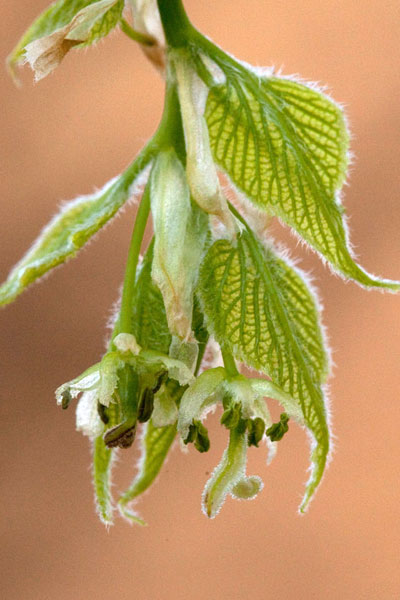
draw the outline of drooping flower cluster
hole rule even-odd
[[[355,263],[349,248],[347,231],[338,195],[346,175],[348,135],[341,109],[314,87],[285,78],[262,75],[230,57],[191,27],[180,0],[130,0],[136,31],[123,18],[124,0],[58,0],[32,25],[9,58],[12,67],[27,59],[39,80],[55,69],[70,49],[90,44],[108,34],[116,25],[141,44],[158,69],[165,67],[166,89],[164,114],[156,133],[126,171],[98,192],[69,203],[49,225],[0,288],[0,304],[14,300],[28,285],[76,253],[118,210],[129,198],[139,177],[146,173],[147,181],[133,231],[119,311],[107,351],[99,363],[56,390],[57,401],[64,409],[77,397],[77,428],[92,439],[94,484],[100,518],[107,524],[112,523],[114,502],[109,486],[115,451],[132,446],[139,428],[143,455],[138,474],[117,503],[123,517],[143,523],[129,505],[153,483],[177,434],[184,445],[192,443],[199,452],[207,452],[211,444],[203,419],[216,405],[222,409],[221,424],[229,433],[229,444],[204,490],[203,511],[214,518],[229,493],[234,498],[254,498],[263,487],[260,477],[246,475],[247,448],[267,442],[270,461],[291,420],[307,428],[312,436],[311,473],[300,510],[304,512],[322,477],[329,452],[330,431],[325,396],[329,360],[316,297],[304,274],[247,222],[244,197],[265,215],[278,217],[327,261],[336,272],[363,285],[399,291],[400,284],[371,276]],[[220,184],[218,170],[224,172],[239,193],[236,207],[229,203]],[[144,231],[151,212],[154,236],[138,267]],[[276,424],[271,419],[265,398],[277,400],[285,410]],[[219,346],[224,366],[210,363],[208,348]],[[259,378],[249,378],[240,373],[238,362],[260,372]]]

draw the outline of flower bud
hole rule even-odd
[[[189,189],[183,166],[173,149],[160,153],[151,171],[150,189],[151,205],[155,237],[152,271],[152,278],[161,291],[164,302],[168,324],[171,334],[186,342],[194,341],[192,330],[193,294],[207,232],[207,218],[191,202]]]
[[[175,70],[178,83],[178,91],[184,130],[187,158],[186,169],[190,190],[193,198],[196,202],[205,212],[217,216],[231,234],[235,235],[237,228],[234,220],[220,186],[216,169],[212,156],[207,125],[203,114],[208,92],[208,89],[199,77],[187,58],[180,52],[175,52],[174,57]]]

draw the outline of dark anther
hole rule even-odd
[[[228,429],[233,429],[237,427],[241,418],[241,403],[234,403],[226,409],[222,415],[220,420],[221,424],[225,426]]]
[[[286,432],[288,431],[289,427],[288,425],[289,417],[285,412],[280,415],[280,421],[277,423],[275,423],[268,428],[265,434],[270,437],[271,441],[275,442],[281,440]]]
[[[111,448],[118,447],[124,449],[129,448],[132,444],[135,438],[136,430],[136,424],[128,427],[126,423],[122,423],[108,430],[107,430],[103,437],[105,443],[107,447]]]
[[[210,442],[207,430],[205,426],[199,421],[194,420],[189,429],[188,437],[184,440],[184,444],[193,443],[195,447],[199,452],[203,453],[208,451],[210,447]]]
[[[248,441],[248,446],[253,446],[257,447],[262,438],[264,434],[265,428],[265,422],[260,418],[258,417],[254,419],[247,419]]]
[[[62,392],[62,399],[61,406],[63,410],[67,409],[72,399],[72,397],[70,391],[67,389]]]

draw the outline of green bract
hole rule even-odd
[[[330,448],[329,416],[326,401],[326,385],[330,367],[318,300],[306,277],[268,237],[255,233],[246,219],[244,196],[262,212],[282,220],[340,274],[365,286],[399,291],[400,283],[371,276],[353,260],[339,194],[346,177],[349,138],[342,109],[315,87],[249,68],[226,54],[192,27],[179,0],[129,0],[136,30],[123,19],[124,0],[59,0],[40,16],[22,38],[8,60],[12,67],[28,61],[39,80],[55,69],[69,49],[90,44],[109,33],[116,25],[142,45],[149,59],[166,74],[165,111],[155,135],[125,172],[94,193],[68,203],[43,231],[0,288],[0,304],[11,302],[30,284],[74,255],[132,196],[134,184],[147,179],[132,234],[120,304],[107,350],[99,362],[56,390],[57,401],[64,409],[77,397],[76,425],[93,443],[93,477],[98,515],[107,526],[113,522],[114,507],[131,522],[145,523],[129,505],[154,482],[178,433],[182,445],[190,445],[203,454],[212,444],[203,420],[217,406],[221,425],[230,441],[203,492],[203,511],[214,518],[227,498],[253,499],[263,487],[260,477],[246,475],[247,448],[268,445],[268,463],[294,422],[308,429],[312,437],[311,473],[300,509],[305,511],[323,475]],[[116,453],[134,444],[141,444],[142,454],[137,474],[129,488],[115,501],[111,492],[111,473]],[[240,192],[234,207],[228,202],[218,179],[219,168]],[[141,260],[140,253],[150,212],[155,234]],[[278,422],[273,423],[265,398],[276,400],[284,409]],[[247,378],[239,372],[237,361],[260,372],[260,377]]]

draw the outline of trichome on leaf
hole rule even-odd
[[[203,420],[214,405],[222,408],[221,424],[229,436],[228,446],[204,490],[203,511],[214,518],[229,493],[234,498],[253,498],[263,488],[260,477],[246,475],[247,448],[266,442],[271,460],[278,443],[289,430],[289,419],[308,429],[312,439],[311,472],[300,509],[304,513],[321,480],[330,450],[329,418],[325,397],[330,366],[317,297],[302,271],[252,226],[243,196],[265,216],[278,217],[339,274],[365,287],[399,291],[400,284],[370,275],[354,261],[339,194],[346,176],[349,138],[342,109],[316,87],[248,67],[221,50],[192,26],[179,0],[57,0],[32,24],[8,59],[11,70],[28,61],[38,80],[55,70],[69,50],[92,44],[118,27],[136,41],[166,79],[164,115],[156,132],[126,171],[105,185],[102,190],[66,204],[12,271],[0,290],[0,304],[7,304],[46,272],[73,256],[128,201],[140,177],[147,180],[134,225],[120,305],[107,350],[99,362],[56,390],[57,401],[64,409],[77,397],[77,428],[91,439],[93,448],[93,477],[98,514],[103,522],[111,525],[115,506],[129,520],[142,524],[131,503],[153,483],[177,435],[184,444],[192,443],[199,452],[207,452],[211,443]],[[115,503],[109,484],[116,451],[140,443],[143,450],[138,472],[130,486]],[[239,192],[234,206],[227,201],[217,173],[222,171]],[[151,213],[155,235],[140,261],[144,231]],[[278,400],[284,410],[278,422],[273,424],[265,398]],[[259,378],[248,378],[239,372],[238,362],[261,373]],[[132,15],[134,28],[124,19],[124,10]]]

